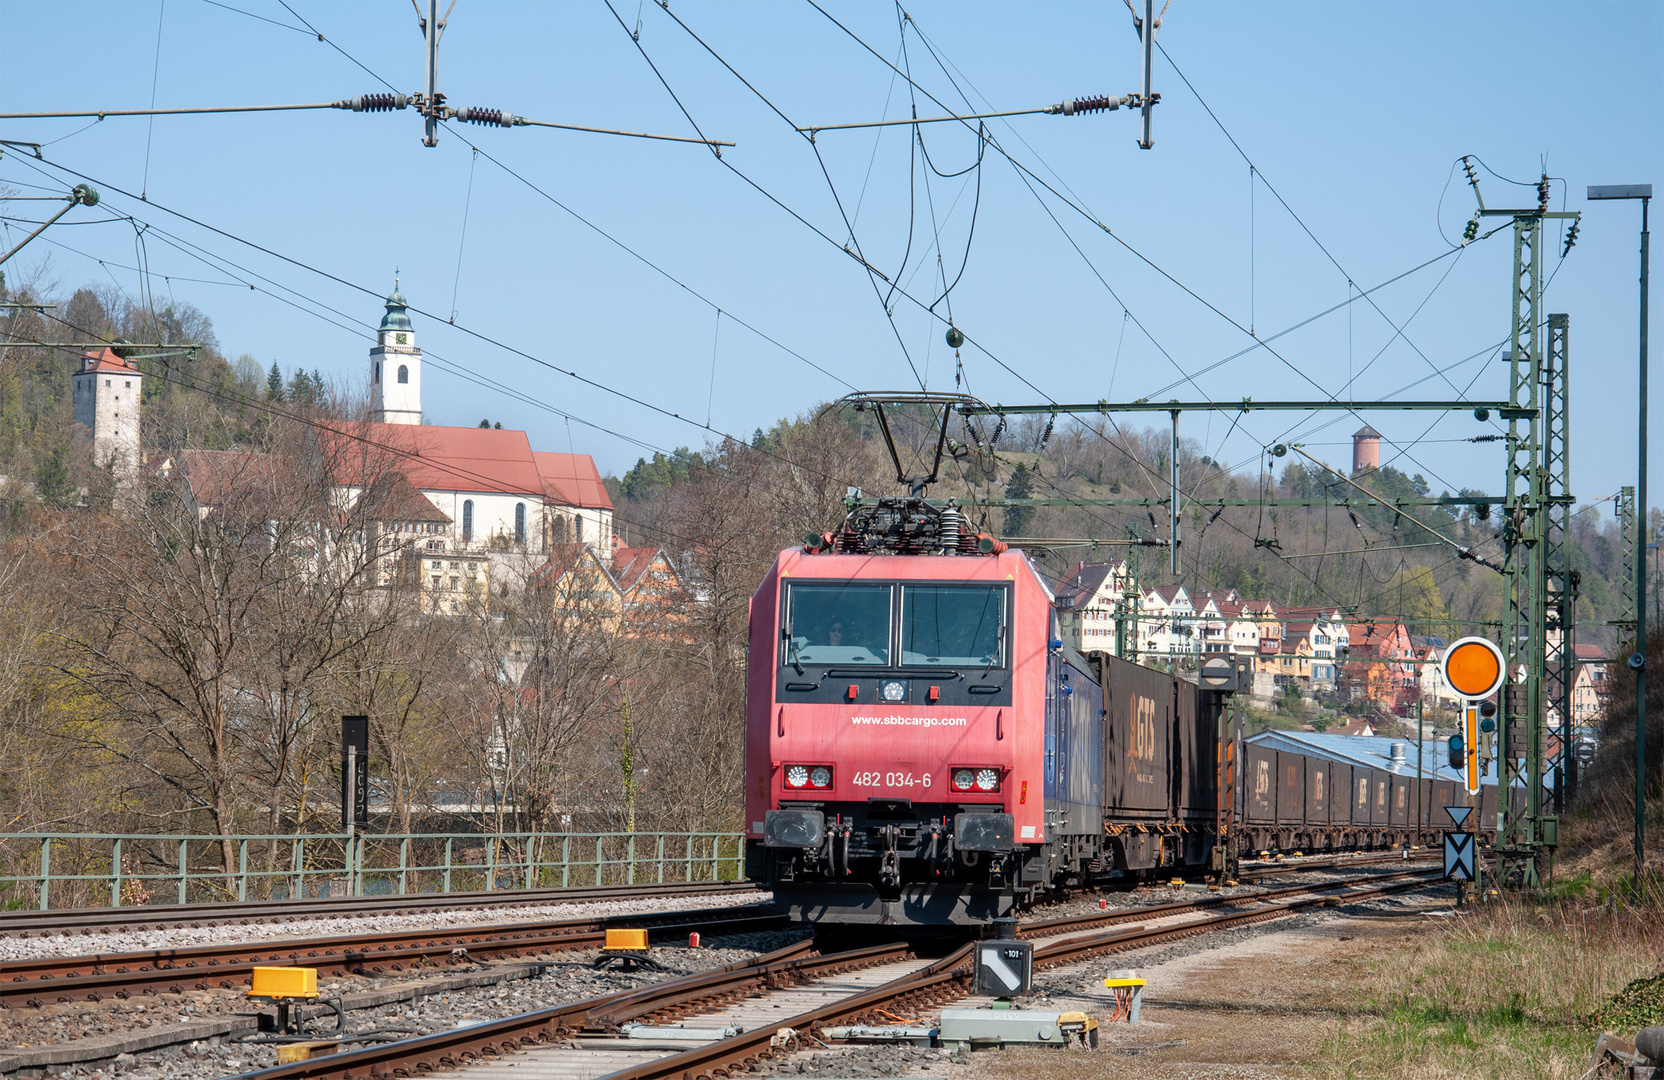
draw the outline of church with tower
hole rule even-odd
[[[341,498],[352,503],[376,485],[394,484],[395,519],[381,524],[373,542],[406,553],[398,576],[422,589],[425,608],[443,613],[465,610],[469,595],[481,595],[489,582],[512,571],[551,561],[571,562],[574,552],[588,548],[605,560],[614,546],[613,507],[592,456],[534,450],[525,431],[436,425],[424,421],[421,398],[422,356],[405,298],[396,288],[388,298],[368,364],[370,424],[320,429],[320,438],[340,451],[370,447],[382,461],[371,476],[340,475]],[[90,432],[95,460],[123,481],[136,479],[141,462],[140,409],[143,373],[109,348],[84,356],[71,381],[75,420]],[[225,478],[257,455],[241,450],[187,450],[161,468],[181,470],[203,508],[211,505]],[[367,469],[365,453],[338,452],[331,455],[346,470]]]
[[[560,543],[586,543],[604,551],[612,544],[613,506],[590,455],[533,451],[525,431],[436,425],[424,422],[421,399],[422,355],[404,296],[396,289],[385,301],[385,309],[369,359],[370,441],[398,453],[397,469],[428,505],[448,522],[443,551],[512,551],[545,555]]]

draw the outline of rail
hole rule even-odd
[[[743,877],[743,835],[719,832],[639,832],[519,833],[291,834],[129,834],[51,833],[0,834],[0,908],[48,910],[68,907],[178,905],[209,902],[490,891],[567,886],[737,880]]]

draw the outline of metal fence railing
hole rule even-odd
[[[327,896],[400,895],[564,886],[735,880],[744,876],[742,834],[697,832],[532,833],[471,833],[206,835],[0,834],[0,908],[45,910],[69,907],[154,905]]]

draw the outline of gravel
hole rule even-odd
[[[348,1032],[362,1037],[380,1032],[397,1039],[453,1028],[463,1024],[498,1019],[625,990],[745,960],[802,939],[809,931],[796,928],[714,937],[701,949],[655,947],[648,954],[667,969],[662,972],[595,970],[587,966],[595,952],[569,953],[570,959],[549,963],[542,976],[498,985],[450,991],[346,1014]],[[53,1074],[71,1080],[120,1077],[129,1080],[208,1080],[276,1065],[274,1047],[214,1038],[66,1068]],[[58,1029],[68,1038],[195,1019],[218,1013],[232,1014],[252,1011],[245,999],[228,993],[192,992],[185,1003],[109,1003],[74,1009],[74,1017],[0,1016],[0,1037],[13,1039],[28,1032],[28,1044],[44,1045]],[[334,992],[347,992],[412,981],[406,976],[395,979],[348,979],[329,984]],[[491,965],[444,968],[442,976],[490,969]],[[333,1026],[333,1021],[315,1020],[310,1025],[321,1032]],[[341,1049],[357,1049],[364,1044],[345,1039]]]
[[[1034,980],[1034,999],[1025,1002],[1029,1007],[1047,1008],[1053,999],[1079,999],[1082,990],[1081,973],[1090,973],[1093,988],[1108,968],[1148,968],[1179,958],[1210,951],[1272,933],[1307,927],[1337,919],[1369,914],[1398,913],[1425,908],[1429,898],[1425,890],[1413,889],[1330,908],[1310,909],[1283,917],[1183,938],[1175,942],[1101,956],[1082,963],[1047,970]]]
[[[762,1063],[749,1067],[751,1073],[780,1077],[891,1077],[913,1072],[932,1073],[968,1061],[970,1054],[968,1048],[952,1051],[906,1045],[875,1045],[796,1054],[788,1061]]]
[[[522,907],[497,907],[404,914],[370,912],[250,926],[228,923],[186,928],[77,933],[0,939],[0,961],[114,952],[138,952],[217,944],[242,944],[305,937],[448,928],[552,920],[581,919],[768,903],[773,895],[763,890],[736,893],[552,904]]]

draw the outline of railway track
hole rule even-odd
[[[580,886],[525,890],[502,890],[396,896],[317,898],[288,901],[252,901],[116,908],[104,907],[0,912],[0,936],[50,935],[77,932],[88,934],[137,930],[195,928],[223,924],[268,924],[340,916],[412,914],[647,898],[716,895],[757,891],[754,883],[725,881],[604,886]]]
[[[1278,860],[1256,860],[1240,864],[1239,878],[1246,883],[1263,877],[1307,871],[1344,870],[1356,867],[1389,863],[1430,861],[1441,857],[1436,850],[1426,849],[1418,852],[1411,852],[1407,860],[1402,850],[1374,854],[1319,858],[1290,858]]]
[[[243,1074],[239,1080],[348,1080],[413,1076],[471,1066],[468,1080],[544,1080],[605,1075],[606,1080],[688,1080],[731,1075],[798,1046],[797,1041],[839,1024],[886,1023],[897,1012],[931,1009],[971,992],[971,943],[934,962],[918,959],[899,943],[817,958],[791,955],[801,944],[747,964],[500,1020]],[[1357,881],[1311,885],[1254,897],[1242,911],[1202,912],[1212,899],[1076,919],[1049,920],[1023,928],[1038,941],[1035,965],[1049,967],[1282,917],[1310,907],[1353,902],[1436,882],[1434,871],[1412,871]],[[744,1027],[739,1033],[687,1048],[620,1036],[624,1022],[680,1019],[698,1028]],[[1099,926],[1093,933],[1069,935],[1087,923],[1139,918],[1158,920],[1199,912],[1200,918],[1161,926]],[[768,996],[759,1001],[741,1000],[758,992]]]
[[[51,1003],[118,998],[219,988],[237,990],[247,986],[253,966],[302,966],[316,968],[321,976],[376,975],[479,961],[534,958],[558,952],[602,946],[607,927],[627,923],[661,937],[696,930],[706,933],[765,930],[787,925],[784,916],[761,905],[604,917],[308,938],[252,944],[212,945],[150,951],[17,960],[0,963],[0,1008],[38,1007]]]
[[[1166,918],[1178,915],[1255,904],[1332,887],[1321,882],[1263,890],[1254,893],[1234,896],[1213,895],[1163,904],[1145,905],[1104,911],[1086,915],[1027,921],[1019,924],[1019,936],[1027,938],[1046,937],[1075,931],[1136,921]],[[1428,869],[1413,869],[1398,872],[1372,875],[1364,879],[1333,883],[1333,887],[1341,887],[1362,881],[1381,882],[1425,879],[1433,871]]]

